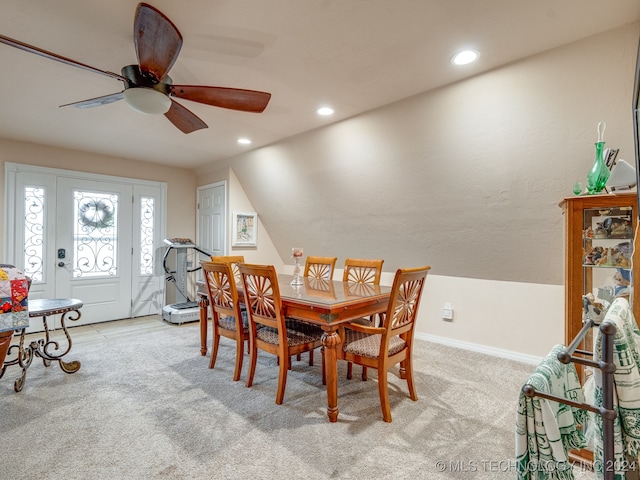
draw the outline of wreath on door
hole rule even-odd
[[[114,225],[114,217],[115,213],[113,204],[102,199],[98,200],[94,199],[89,199],[82,203],[79,208],[79,222],[84,226],[99,229],[111,227]]]

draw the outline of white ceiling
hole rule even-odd
[[[121,82],[0,44],[0,137],[185,167],[194,168],[268,144],[497,67],[504,64],[640,19],[639,0],[559,0],[188,0],[153,0],[149,2],[171,19],[183,35],[183,48],[170,74],[176,84],[210,85],[262,90],[273,94],[264,114],[238,112],[184,101],[180,102],[204,120],[210,128],[184,135],[162,116],[147,116],[131,111],[123,101],[90,109],[61,108],[57,106],[123,90]],[[10,37],[103,70],[119,73],[122,66],[137,63],[133,41],[133,19],[137,0],[2,0],[0,7],[0,34]],[[482,52],[479,61],[470,67],[454,67],[449,60],[453,53],[468,46]],[[315,116],[315,109],[323,104],[333,105],[337,112],[331,119]],[[237,137],[249,136],[254,142],[249,147],[236,144]]]

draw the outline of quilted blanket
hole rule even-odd
[[[516,426],[516,463],[518,480],[574,480],[573,470],[566,451],[585,447],[585,438],[576,426],[584,424],[587,419],[586,411],[561,403],[539,397],[530,398],[521,392],[518,403]],[[526,382],[538,391],[583,403],[584,397],[574,363],[564,364],[557,359],[557,354],[565,348],[557,344],[543,360]]]
[[[12,265],[0,264],[0,332],[25,328],[29,326],[28,305],[28,299],[29,281],[25,274]]]

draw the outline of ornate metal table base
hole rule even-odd
[[[21,375],[15,380],[14,389],[17,393],[22,390],[26,377],[26,372],[33,360],[34,356],[40,357],[46,367],[50,366],[52,361],[57,362],[64,373],[75,373],[80,369],[81,365],[80,361],[75,360],[67,362],[62,359],[71,349],[72,341],[66,324],[66,320],[77,321],[81,315],[79,310],[83,305],[82,301],[75,299],[38,299],[29,301],[29,317],[42,317],[44,330],[44,338],[40,338],[25,345],[25,329],[20,330],[19,343],[9,347],[7,358],[11,358],[11,352],[17,348],[16,358],[6,361],[0,371],[0,379],[4,375],[6,368],[11,365],[19,365],[22,370]],[[60,342],[51,337],[51,331],[47,323],[47,316],[61,314],[61,327],[66,339],[66,347],[61,346]]]

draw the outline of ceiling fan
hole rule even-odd
[[[121,74],[101,70],[5,36],[0,35],[0,42],[59,62],[113,78],[124,82],[124,91],[68,104],[60,107],[73,106],[79,108],[88,108],[108,104],[124,98],[130,107],[142,113],[153,114],[163,113],[176,127],[186,134],[208,127],[199,117],[173,99],[177,98],[229,109],[257,113],[264,112],[272,94],[259,91],[211,86],[175,85],[167,74],[175,62],[182,46],[182,36],[173,23],[161,12],[152,6],[145,3],[139,3],[136,9],[134,23],[134,41],[139,65],[127,65],[121,69]]]

